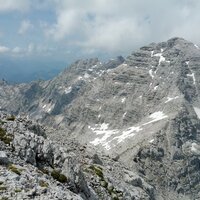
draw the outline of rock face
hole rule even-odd
[[[94,149],[87,149],[74,141],[68,140],[68,143],[59,143],[52,141],[46,136],[44,128],[37,124],[23,117],[12,117],[0,111],[1,129],[4,133],[4,139],[0,138],[1,145],[0,146],[0,193],[2,198],[7,199],[53,199],[79,200],[83,199],[88,200],[103,199],[154,199],[154,189],[138,175],[137,178],[142,181],[139,186],[127,181],[122,180],[124,176],[128,177],[130,172],[126,169],[124,165],[118,162],[114,162],[111,158],[100,155],[101,157],[94,153]],[[4,140],[9,137],[11,140]]]
[[[9,162],[9,160],[5,152],[4,151],[0,151],[0,164],[3,165],[7,165]]]
[[[173,38],[164,43],[146,45],[126,58],[119,57],[106,63],[101,63],[98,59],[78,60],[58,76],[49,81],[33,82],[29,84],[11,85],[4,82],[0,84],[0,97],[1,110],[5,110],[10,113],[24,115],[50,127],[45,135],[43,130],[36,125],[31,127],[24,127],[15,124],[13,128],[23,129],[13,141],[17,156],[36,167],[44,166],[49,167],[55,166],[70,178],[70,184],[73,192],[80,194],[82,198],[103,199],[115,198],[130,199],[154,199],[158,200],[169,199],[173,200],[180,199],[200,199],[199,177],[200,171],[200,53],[199,47],[181,38]],[[93,177],[89,174],[85,175],[79,164],[86,161],[94,164],[86,165],[84,169],[99,175]],[[57,147],[57,143],[72,150],[71,154]],[[78,141],[72,144],[70,140]],[[80,152],[75,149],[81,147]],[[85,156],[76,156],[81,153]]]

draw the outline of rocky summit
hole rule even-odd
[[[168,41],[156,44],[155,43],[142,47],[125,58],[120,56],[105,63],[100,62],[97,58],[77,61],[53,79],[48,81],[36,81],[26,84],[12,85],[4,81],[0,82],[0,181],[0,195],[2,199],[70,199],[109,200],[113,199],[136,200],[200,200],[200,50],[198,46],[181,38],[173,38]]]

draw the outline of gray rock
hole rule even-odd
[[[1,151],[0,152],[0,165],[8,165],[9,163],[9,159],[6,153],[7,152]]]

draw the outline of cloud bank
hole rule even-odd
[[[30,4],[31,1],[29,0],[0,0],[0,12],[16,11],[20,11],[24,12],[25,11],[29,8]]]
[[[141,46],[153,42],[160,42],[176,36],[184,38],[198,44],[200,43],[200,30],[199,28],[200,16],[199,12],[200,8],[200,0],[169,0],[165,1],[155,0],[128,0],[124,1],[120,0],[50,0],[47,1],[41,0],[0,0],[0,11],[1,19],[5,14],[5,18],[9,18],[16,20],[6,24],[0,25],[0,29],[2,33],[1,39],[11,51],[7,50],[13,54],[19,54],[26,53],[26,55],[43,52],[48,52],[49,56],[53,51],[53,56],[57,56],[62,53],[63,57],[67,55],[72,57],[76,54],[98,56],[103,53],[116,55],[121,54],[127,54]],[[7,45],[5,41],[10,41],[11,37],[13,46]],[[65,53],[63,52],[73,52],[73,54]]]
[[[29,20],[23,20],[21,23],[20,27],[18,31],[19,34],[23,35],[24,34],[33,28],[33,26]]]
[[[72,1],[68,0],[54,0],[56,17],[56,23],[50,25],[46,31],[46,35],[58,41],[62,41],[85,48],[97,50],[117,52],[121,50],[127,51],[146,43],[165,40],[175,36],[185,37],[190,40],[197,42],[200,41],[200,29],[198,28],[200,19],[199,11],[200,9],[200,1],[190,0],[170,0],[166,1],[154,0],[139,0],[128,0],[124,1],[118,0],[76,0]]]

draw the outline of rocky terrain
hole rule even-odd
[[[173,38],[165,42],[145,46],[134,52],[126,58],[119,57],[103,64],[97,59],[79,60],[53,79],[48,81],[36,81],[29,84],[10,85],[3,80],[0,84],[0,97],[2,128],[9,136],[2,142],[2,156],[6,154],[12,165],[18,165],[24,168],[20,176],[27,180],[33,179],[35,199],[53,198],[70,199],[80,198],[85,199],[139,199],[174,200],[178,199],[193,200],[200,199],[200,64],[200,51],[199,47],[181,38]],[[14,193],[16,180],[12,181],[13,185],[8,182],[9,187],[8,192],[2,191],[9,199],[12,194],[19,195],[25,195],[25,199],[30,197],[29,192],[22,188],[22,192]],[[6,164],[2,169],[3,177],[10,181],[10,164]],[[50,174],[55,171],[67,178],[66,183],[61,183]],[[40,185],[39,176],[47,184],[44,192]],[[12,122],[5,112],[17,116]],[[30,119],[46,126],[45,130],[35,124]],[[18,175],[19,185],[23,186]]]
[[[86,151],[86,147],[79,144],[74,141],[68,141],[68,143],[59,143],[53,142],[47,138],[44,128],[33,122],[24,118],[11,116],[4,113],[0,113],[1,124],[0,133],[1,144],[0,149],[0,194],[2,200],[9,199],[37,199],[41,200],[50,199],[61,199],[72,200],[91,199],[154,199],[154,188],[135,172],[129,170],[120,163],[113,160],[108,157],[102,155],[101,158],[91,149]]]

